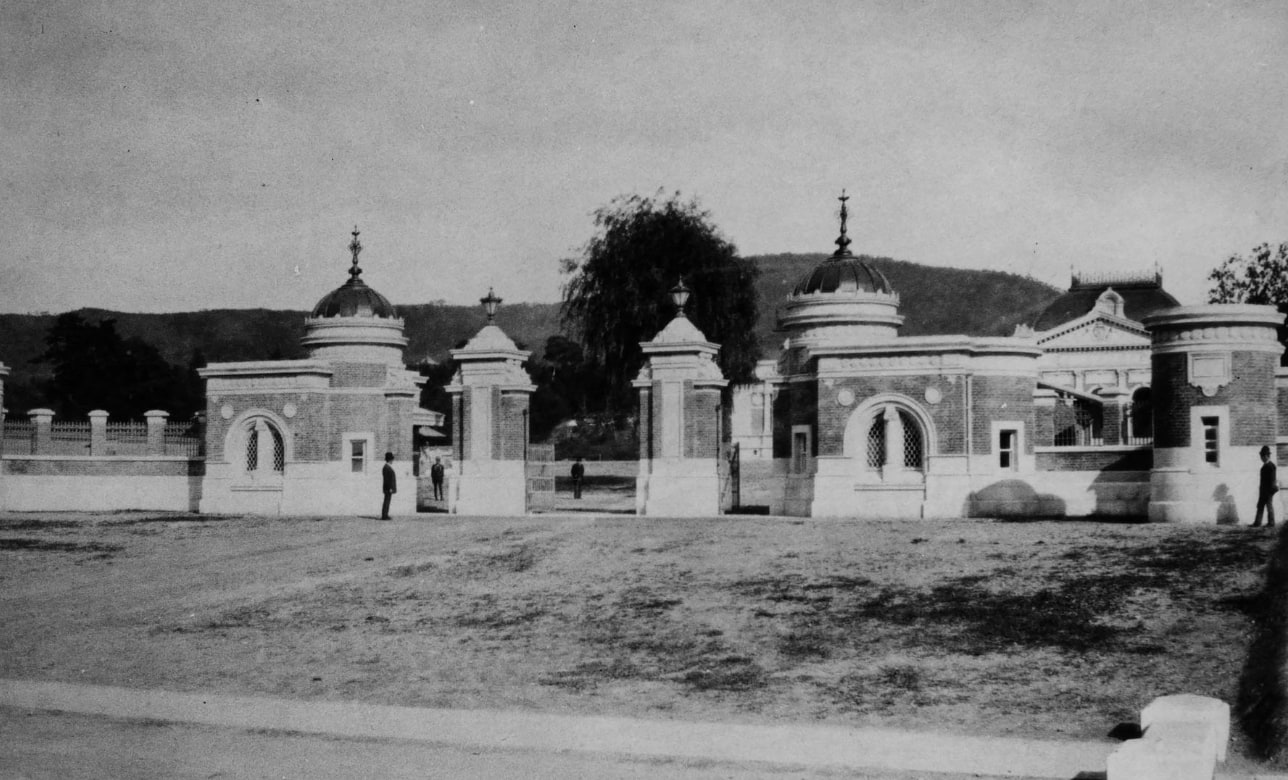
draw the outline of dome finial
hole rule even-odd
[[[846,203],[849,197],[843,187],[842,194],[838,199],[841,203],[840,216],[840,233],[836,243],[838,247],[833,257],[844,257],[852,255],[847,248],[851,242],[847,235],[847,224],[848,212]]]
[[[358,258],[362,248],[358,238],[360,233],[356,225],[352,233],[353,239],[349,247],[352,254],[352,266],[349,272],[352,281],[358,281],[358,278],[361,274],[361,270],[358,264]]]

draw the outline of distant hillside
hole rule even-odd
[[[1032,321],[1061,291],[1035,280],[1007,273],[935,267],[885,258],[864,258],[885,274],[901,297],[902,335],[961,333],[971,335],[1010,335],[1016,323]],[[307,311],[218,309],[184,313],[142,314],[87,308],[80,312],[91,321],[112,317],[123,337],[137,336],[157,347],[165,358],[177,365],[188,365],[197,350],[209,362],[303,357],[299,344]],[[474,334],[485,324],[481,307],[423,304],[397,307],[406,322],[407,362],[415,364],[426,358],[445,360],[448,350]],[[56,315],[0,314],[0,360],[13,371],[7,381],[6,406],[20,410],[31,400],[35,380],[48,375],[48,366],[33,362],[44,350],[44,337]],[[783,336],[774,333],[776,309],[802,276],[827,256],[822,254],[780,254],[751,257],[761,268],[759,288],[760,320],[757,331],[765,358],[776,356]],[[524,346],[539,353],[548,337],[558,332],[558,304],[505,303],[498,313],[498,325]]]
[[[961,334],[979,336],[1010,336],[1016,324],[1032,322],[1062,291],[1034,279],[1004,272],[937,267],[882,257],[859,256],[885,275],[900,298],[900,313],[906,318],[898,333],[905,336],[944,334]],[[775,254],[754,257],[761,270],[759,287],[761,316],[758,331],[765,357],[777,355],[783,336],[772,332],[776,322],[776,306],[790,294],[801,278],[826,258],[827,254]]]

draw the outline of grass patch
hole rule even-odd
[[[0,550],[78,553],[91,553],[106,554],[117,553],[124,549],[123,545],[94,542],[77,542],[59,541],[34,538],[0,538]]]

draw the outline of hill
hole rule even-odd
[[[863,258],[886,275],[901,297],[901,312],[905,318],[901,335],[964,333],[970,335],[1010,335],[1016,323],[1032,321],[1061,291],[1035,280],[1008,273],[936,267],[885,258]],[[209,362],[236,361],[303,357],[299,342],[307,312],[299,310],[219,309],[179,313],[145,314],[86,308],[80,312],[91,321],[114,317],[121,335],[140,338],[154,345],[169,362],[187,366],[196,355]],[[57,315],[0,314],[0,360],[12,370],[6,382],[6,407],[21,410],[39,402],[35,382],[48,375],[48,366],[34,361],[44,352],[44,336]],[[406,322],[408,363],[416,364],[427,358],[442,361],[449,350],[477,332],[485,322],[479,306],[422,304],[397,307]],[[801,277],[827,256],[823,254],[777,254],[752,257],[762,271],[759,286],[760,321],[757,330],[764,357],[776,356],[783,336],[774,332],[776,309]],[[523,346],[539,353],[548,337],[559,332],[557,304],[506,303],[497,314],[497,324]]]

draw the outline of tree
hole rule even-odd
[[[1265,243],[1255,247],[1249,258],[1234,254],[1209,273],[1208,279],[1211,284],[1208,296],[1209,303],[1250,303],[1276,306],[1281,313],[1288,314],[1288,241],[1273,247]],[[1279,328],[1279,341],[1288,344],[1288,326],[1281,324]],[[1288,366],[1288,352],[1280,359]]]
[[[633,395],[630,384],[643,362],[639,342],[651,340],[675,314],[667,292],[681,280],[693,291],[686,314],[708,339],[721,345],[719,364],[731,381],[750,381],[760,349],[754,332],[757,318],[756,265],[738,256],[736,248],[722,236],[695,200],[683,201],[678,192],[663,200],[659,197],[621,196],[593,213],[597,231],[578,257],[564,260],[565,286],[561,317],[564,328],[583,345],[587,370],[602,377],[606,387],[605,407],[610,410],[628,409]]]
[[[90,324],[80,313],[70,312],[59,316],[46,335],[46,350],[39,360],[53,365],[53,376],[47,386],[48,402],[61,415],[82,416],[93,409],[102,409],[119,418],[141,418],[144,412],[153,409],[169,411],[173,419],[183,419],[195,413],[200,394],[194,398],[191,377],[196,368],[180,369],[167,362],[153,346],[137,338],[123,338],[117,332],[112,318]]]
[[[1247,258],[1237,254],[1231,256],[1209,273],[1208,278],[1212,285],[1208,299],[1210,303],[1244,303],[1276,305],[1282,310],[1288,307],[1288,241],[1273,248],[1268,244],[1262,244],[1253,249],[1251,256]]]

